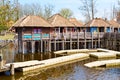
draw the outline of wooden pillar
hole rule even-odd
[[[97,47],[96,48],[97,45],[97,40],[95,38],[95,50]]]
[[[71,31],[70,38],[70,50],[72,50],[72,33]]]
[[[84,32],[84,49],[86,49],[86,32]]]
[[[117,46],[117,41],[116,43],[117,39],[115,38],[117,38],[116,34],[117,35],[116,31],[115,33],[113,41],[114,39],[114,47],[113,45],[115,51],[117,49],[116,44]]]
[[[40,49],[41,47],[41,52],[43,52],[43,45],[42,34],[41,35],[41,45]]]
[[[62,50],[64,50],[64,45],[65,47],[64,42],[64,38],[62,41]]]
[[[79,32],[77,32],[77,49],[79,49]]]
[[[100,42],[100,31],[98,34],[98,48],[102,47],[99,45],[101,45]]]
[[[92,42],[91,43],[92,45],[91,46],[93,50],[93,35],[94,35],[92,31],[91,34],[91,38]]]
[[[3,59],[2,50],[1,48],[0,60],[0,69],[4,68],[3,67]]]
[[[18,53],[22,53],[22,35],[23,37],[22,33],[22,31],[21,27],[18,31]]]
[[[14,75],[14,64],[10,64],[10,71],[11,75]]]
[[[64,33],[61,35],[63,35],[62,44],[62,50],[64,50],[64,42],[65,36],[64,38]]]
[[[48,40],[49,44],[49,52],[51,52],[51,33],[49,36],[49,42]]]
[[[44,39],[43,43],[44,47],[43,49],[43,52],[46,52],[46,41]]]
[[[22,62],[25,61],[25,55],[23,53],[21,56],[21,60]]]
[[[22,49],[23,47],[22,52],[24,55],[25,51],[25,42],[23,40],[22,47],[23,45]]]
[[[35,41],[32,41],[32,53],[35,53]]]
[[[56,39],[54,39],[54,51],[56,51]]]

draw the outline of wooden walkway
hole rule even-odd
[[[93,57],[100,59],[101,58],[116,58],[117,55],[113,52],[93,52],[95,53],[90,53],[90,56]]]
[[[0,72],[2,72],[10,70],[10,67],[5,67],[1,69],[0,68]]]
[[[40,68],[42,68],[55,65],[57,64],[69,62],[75,60],[79,60],[77,59],[83,60],[89,58],[89,55],[84,53],[79,53],[81,54],[77,54],[66,56],[54,58],[41,61],[33,60],[35,61],[30,61],[22,62],[12,63],[6,64],[6,67],[10,67],[10,64],[14,64],[14,68],[17,69],[15,68],[19,68],[19,70],[23,71],[23,72],[32,70]]]
[[[87,67],[92,68],[104,66],[107,67],[120,65],[120,59],[116,59],[114,60],[110,60],[98,61],[92,62],[85,64],[83,64]]]
[[[54,58],[40,61],[36,60],[21,62],[9,63],[5,65],[5,68],[1,69],[0,72],[7,71],[7,70],[11,70],[11,67],[10,69],[11,65],[14,65],[14,69],[12,69],[12,70],[16,69],[20,69],[19,70],[24,72],[34,70],[39,68],[43,69],[41,68],[50,67],[51,67],[57,64],[57,65],[61,64],[65,64],[69,62],[69,63],[73,61],[83,60],[89,58],[91,56],[97,56],[98,58],[102,58],[106,57],[107,58],[111,57],[115,57],[120,55],[120,52],[110,50],[104,49],[94,49],[96,50],[92,49],[94,50],[84,49],[82,49],[78,50],[80,49],[77,49],[73,50],[67,50],[63,51],[65,50],[54,52],[57,54],[66,53],[70,55]],[[84,65],[90,67],[104,66],[119,65],[120,63],[120,59],[116,60],[112,60],[100,61],[92,62]],[[72,52],[72,56],[71,54]]]

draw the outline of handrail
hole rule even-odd
[[[57,33],[46,33],[32,34],[24,34],[23,36],[23,40],[35,40],[48,39],[77,39],[78,38],[83,39],[87,38],[85,39],[98,38],[102,38],[105,33],[103,32],[71,32],[63,33],[59,33],[55,32]]]

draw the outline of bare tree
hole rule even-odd
[[[98,0],[81,0],[81,4],[82,3],[79,9],[86,18],[88,21],[92,19],[94,19],[94,17],[97,11],[96,6],[96,1]]]
[[[21,17],[25,15],[36,15],[44,17],[46,19],[51,16],[54,8],[51,4],[50,6],[49,4],[42,7],[41,5],[36,3],[37,4],[31,4],[33,5],[28,4],[22,5],[20,7],[20,15]]]
[[[120,0],[118,0],[118,8],[117,6],[116,17],[119,24],[120,22]]]
[[[44,6],[44,18],[47,19],[51,16],[54,9],[54,6],[49,4],[48,4]]]
[[[20,8],[20,16],[29,15],[42,15],[42,10],[41,5],[35,4],[29,5],[31,4],[24,4],[26,5],[21,5]]]
[[[113,19],[117,17],[117,9],[114,4],[111,8],[111,19]]]
[[[70,9],[66,8],[64,8],[60,10],[60,14],[64,17],[66,18],[70,18],[73,14],[73,13]]]

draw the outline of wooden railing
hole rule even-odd
[[[79,39],[77,38],[82,39],[89,39],[102,38],[105,33],[103,32],[98,33],[96,32],[97,33],[85,32],[71,32],[69,33],[57,33],[43,34],[25,34],[22,36],[23,40],[39,40],[44,39],[42,40],[47,39]]]

